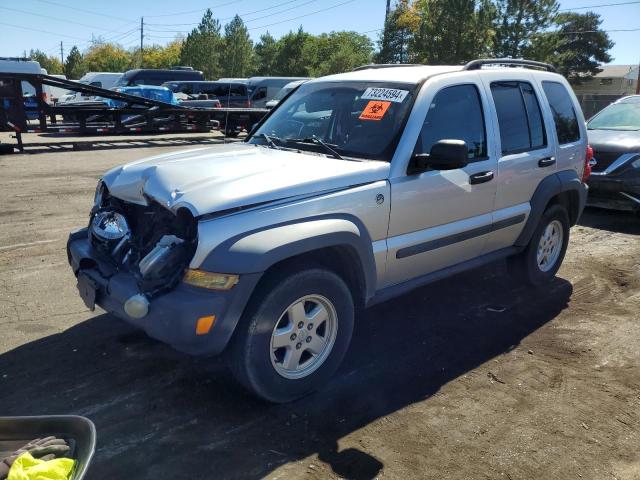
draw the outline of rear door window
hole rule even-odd
[[[498,118],[502,149],[502,155],[514,154],[539,149],[546,146],[546,135],[538,100],[531,84],[524,82],[495,82],[491,84],[491,90]]]
[[[430,153],[432,146],[439,141],[445,139],[465,140],[468,148],[468,157],[470,161],[483,159],[487,157],[487,150],[484,117],[479,95],[476,86],[468,84],[466,85],[458,85],[444,88],[436,94],[431,104],[419,137],[415,153]]]
[[[567,90],[561,83],[549,81],[543,81],[542,86],[552,111],[559,144],[565,144],[575,142],[580,140],[580,131],[576,114],[571,98]]]

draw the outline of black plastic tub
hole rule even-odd
[[[84,478],[95,450],[96,438],[96,431],[93,422],[85,417],[68,415],[58,416],[1,417],[0,418],[0,458],[4,458],[33,439],[54,436],[65,439],[72,449],[67,456],[76,460],[75,467],[71,476],[71,480],[79,480]]]

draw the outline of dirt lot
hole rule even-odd
[[[86,415],[96,423],[99,439],[90,479],[229,478],[345,478],[640,479],[640,221],[635,217],[588,210],[573,234],[558,280],[544,290],[534,291],[515,285],[505,276],[502,263],[450,278],[359,314],[353,345],[335,380],[324,391],[290,405],[274,406],[256,401],[235,385],[219,359],[189,358],[151,340],[109,315],[86,311],[75,290],[75,281],[66,263],[65,242],[69,230],[85,224],[97,177],[112,165],[175,148],[167,147],[0,157],[0,415],[22,415],[68,413]]]

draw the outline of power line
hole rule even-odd
[[[306,14],[293,17],[277,22],[271,23],[271,24],[248,28],[248,30],[254,30],[264,28],[266,28],[284,23],[313,15],[327,11],[347,4],[352,3],[357,0],[348,0],[341,3],[322,9]]]
[[[124,18],[110,15],[89,10],[84,9],[74,6],[70,6],[53,1],[49,0],[37,0],[37,1],[50,4],[69,9],[73,10],[76,12],[82,12],[101,17],[105,17],[127,22],[130,20]]]
[[[83,23],[52,16],[38,13],[30,12],[18,9],[2,6],[0,6],[0,9],[3,9],[25,14],[41,17],[56,21],[69,23],[78,25],[93,29],[101,30],[105,30],[104,28],[86,24]]]
[[[293,3],[301,1],[299,0],[289,0],[272,6],[249,12],[242,13],[238,15],[244,19],[246,17],[254,14],[259,13],[277,8],[281,6],[287,5]],[[194,23],[183,23],[161,24],[148,24],[148,25],[172,27],[173,26],[197,26],[201,22],[196,22]],[[220,18],[219,20],[223,21],[232,19],[234,16]],[[297,8],[300,6],[294,6],[293,8]]]
[[[3,25],[11,27],[38,32],[53,35],[59,37],[63,37],[70,38],[76,40],[85,41],[85,39],[81,39],[78,37],[70,36],[68,35],[51,32],[45,30],[27,27],[6,23],[4,22],[0,22],[0,25]]]
[[[640,2],[640,1],[629,1],[627,2],[614,3],[595,5],[570,8],[561,9],[559,10],[560,12],[565,11],[580,10],[596,8],[601,8],[606,7],[626,5],[635,4],[639,4]]]
[[[148,18],[153,18],[173,16],[177,16],[189,14],[194,13],[203,12],[207,9],[200,9],[187,11],[156,15],[147,15]],[[243,0],[237,0],[230,2],[210,7],[210,9],[219,8],[230,5],[235,4]]]

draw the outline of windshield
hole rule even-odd
[[[390,161],[402,127],[410,110],[416,86],[412,84],[383,82],[324,82],[304,84],[276,108],[274,112],[252,136],[249,143],[264,144],[269,143],[263,135],[272,138],[279,146],[319,151],[318,142],[302,140],[316,139],[330,146],[341,155],[346,156]]]
[[[617,103],[607,107],[595,116],[587,125],[590,130],[598,129],[607,130],[640,130],[640,103]]]

